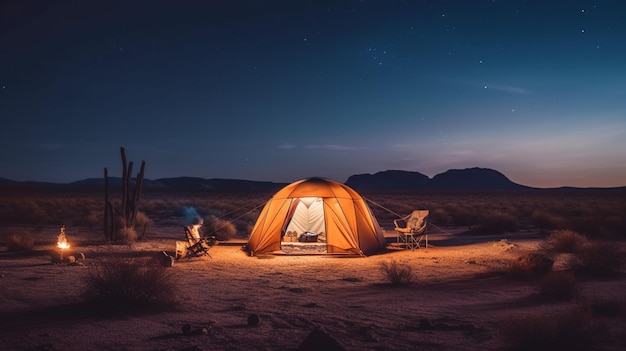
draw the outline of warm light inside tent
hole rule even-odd
[[[322,199],[318,197],[299,197],[300,200],[308,209],[314,201],[321,201]]]

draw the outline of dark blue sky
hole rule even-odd
[[[114,176],[120,172],[119,146],[125,146],[129,160],[146,161],[146,178],[185,176],[262,180],[288,182],[317,175],[343,181],[350,175],[392,169],[418,171],[432,177],[449,169],[479,166],[497,169],[516,182],[532,186],[620,186],[626,184],[626,1],[137,1],[10,1],[0,4],[0,117],[0,178],[63,182],[101,176],[105,165]]]

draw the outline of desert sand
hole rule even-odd
[[[75,252],[83,252],[86,256],[81,265],[51,265],[50,251],[54,249],[54,242],[38,245],[32,253],[9,253],[0,246],[0,344],[7,350],[295,350],[315,328],[320,328],[348,350],[501,350],[507,345],[498,328],[504,320],[538,312],[548,318],[556,311],[567,309],[580,302],[548,302],[538,296],[535,282],[509,280],[496,272],[510,261],[536,249],[541,239],[531,233],[478,237],[455,235],[455,230],[429,236],[431,247],[415,250],[402,250],[391,245],[387,251],[370,257],[302,256],[274,255],[250,258],[241,249],[241,242],[222,243],[211,250],[212,256],[178,261],[167,269],[174,274],[178,287],[179,306],[174,310],[130,315],[98,316],[79,310],[85,275],[102,259],[120,257],[150,258],[163,250],[173,253],[176,238],[182,240],[182,231],[177,228],[162,228],[148,240],[130,245],[109,245],[92,241],[95,234],[68,229],[68,238]],[[594,300],[624,301],[626,279],[583,280],[583,295]],[[622,312],[620,317],[599,319],[607,337],[601,349],[617,350],[626,348],[624,333],[626,322]],[[416,276],[414,284],[391,285],[380,271],[381,261],[393,261],[412,267]],[[258,326],[248,326],[247,320],[252,313],[261,317]],[[186,323],[191,327],[192,333],[182,334],[182,328]],[[41,234],[53,238],[53,230]],[[557,259],[554,269],[559,269],[561,262]]]

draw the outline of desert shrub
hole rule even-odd
[[[460,206],[456,204],[446,206],[446,211],[450,218],[453,225],[460,226],[472,226],[476,224],[478,219],[479,213],[478,209],[474,207],[474,209]]]
[[[136,232],[134,228],[126,227],[126,220],[120,216],[115,217],[115,227],[116,235],[115,240],[118,241],[118,240],[127,243],[131,243],[136,241],[138,237]]]
[[[539,228],[544,229],[561,229],[566,228],[566,220],[560,216],[554,215],[544,210],[535,210],[531,216],[531,220],[532,224]]]
[[[205,230],[205,234],[215,236],[217,240],[222,241],[228,240],[233,238],[236,234],[237,230],[235,226],[231,221],[216,218],[209,221],[207,228]]]
[[[548,314],[540,313],[507,318],[499,324],[501,334],[510,350],[587,350],[592,349],[599,343],[601,334],[594,325],[592,316],[589,310],[577,306],[560,312]]]
[[[608,235],[606,236],[613,236],[617,237],[616,233],[617,234],[621,232],[622,236],[626,234],[626,215],[611,215],[604,218],[603,224],[604,230]]]
[[[625,259],[625,255],[618,246],[610,242],[591,242],[581,247],[575,254],[575,257],[569,263],[570,267],[576,272],[585,274],[601,276],[606,276],[615,274],[621,267],[624,263]]]
[[[572,271],[555,271],[544,276],[539,280],[538,289],[542,296],[552,300],[567,301],[580,297],[580,286]]]
[[[539,253],[530,253],[530,254],[520,257],[516,260],[511,261],[504,267],[503,274],[507,277],[513,279],[520,279],[518,280],[531,279],[541,277],[545,275],[551,271],[554,262],[551,258]]]
[[[136,216],[135,223],[136,230],[140,233],[138,233],[139,239],[145,239],[148,226],[152,225],[153,221],[143,212],[139,211]]]
[[[26,231],[22,231],[17,233],[12,233],[3,235],[3,239],[8,251],[29,251],[33,249],[35,241],[31,233]]]
[[[248,236],[252,233],[255,224],[253,223],[248,223],[246,227],[246,232]]]
[[[452,221],[445,210],[441,208],[436,208],[432,210],[431,209],[429,216],[431,222],[436,223],[440,225],[448,225]]]
[[[487,234],[499,234],[503,233],[516,231],[518,228],[517,219],[512,215],[507,213],[503,213],[498,211],[492,211],[486,213],[479,218],[478,223],[481,232]]]
[[[138,234],[134,227],[127,227],[126,223],[127,223],[125,219],[118,215],[115,219],[115,230],[116,234],[115,241],[120,241],[126,243],[132,243],[138,240]]]
[[[541,247],[549,251],[559,252],[564,253],[570,253],[574,252],[578,250],[589,241],[585,236],[571,230],[556,230],[550,234],[550,235],[545,241],[541,243]]]
[[[125,243],[131,243],[137,241],[138,237],[138,235],[135,229],[133,228],[127,227],[123,227],[119,229],[118,239]]]
[[[87,301],[93,303],[104,310],[110,309],[117,312],[132,312],[157,309],[166,309],[175,306],[177,302],[176,298],[177,286],[173,275],[165,267],[148,265],[128,259],[112,260],[103,261],[90,268],[85,278],[86,287],[83,295]]]
[[[380,269],[384,277],[393,285],[410,284],[414,282],[415,276],[410,266],[406,265],[399,264],[395,259],[390,261],[382,261],[380,264]]]

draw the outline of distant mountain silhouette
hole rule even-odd
[[[482,168],[451,169],[443,173],[435,175],[432,179],[425,175],[418,172],[395,170],[380,171],[374,174],[363,174],[353,175],[348,178],[345,184],[358,191],[413,191],[417,190],[458,191],[519,190],[534,188],[514,183],[501,173],[492,169]],[[252,192],[275,192],[288,184],[286,183],[232,179],[208,179],[193,177],[174,177],[176,178],[144,179],[143,187],[144,191],[195,191]],[[104,178],[90,178],[70,183],[54,183],[27,181],[16,181],[0,177],[0,188],[4,191],[19,191],[23,190],[44,191],[69,191],[73,192],[90,191],[102,192],[104,184]],[[618,189],[626,191],[626,187],[600,188],[584,188],[562,187],[551,190],[611,190]],[[120,177],[108,177],[109,185],[112,189],[121,187],[122,182]]]
[[[528,189],[529,187],[518,184],[511,181],[503,174],[493,169],[481,168],[477,168],[457,169],[449,170],[443,173],[435,175],[429,184],[429,188],[435,190],[513,190]]]
[[[425,189],[430,181],[429,177],[418,172],[414,172],[398,170],[388,170],[372,174],[362,174],[350,176],[345,184],[356,190],[420,190]]]
[[[262,181],[257,181],[230,179],[207,179],[195,177],[177,177],[173,178],[163,178],[154,180],[144,179],[142,187],[146,190],[170,190],[193,191],[213,190],[214,191],[269,191],[278,190],[287,184],[285,183],[277,183]],[[91,187],[100,187],[104,186],[104,178],[89,178],[87,179],[71,183],[72,186]],[[109,187],[121,187],[123,181],[118,177],[108,177]],[[135,178],[130,181],[134,184]]]
[[[500,172],[491,169],[481,168],[460,169],[449,170],[443,173],[435,175],[432,179],[418,172],[412,172],[391,170],[372,174],[362,174],[349,177],[345,184],[357,190],[444,190],[459,191],[482,190],[510,190],[531,189],[529,187],[512,182]]]

